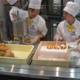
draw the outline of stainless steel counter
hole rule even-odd
[[[69,79],[67,80],[72,79],[80,79],[80,68],[63,68],[57,67],[53,68],[55,67],[40,66],[25,65],[17,65],[11,64],[13,65],[9,64],[0,64],[0,75],[16,76],[20,77],[18,76],[22,77],[33,78],[48,79],[60,78]]]
[[[76,79],[80,80],[80,68],[64,68],[56,67],[42,66],[38,66],[34,65],[36,66],[31,65],[26,65],[28,64],[24,65],[23,64],[19,65],[15,64],[4,63],[0,63],[0,75],[13,76],[23,77],[27,78],[31,78],[44,79],[50,79],[54,80],[52,79],[57,80],[57,79],[60,80],[67,80],[65,79],[70,80],[78,80]],[[36,48],[36,46],[34,50],[33,51],[33,55],[34,53],[34,52]],[[29,64],[31,63],[31,59],[29,62]],[[77,66],[72,66],[75,67]]]

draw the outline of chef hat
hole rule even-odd
[[[30,0],[29,7],[29,8],[36,9],[40,9],[41,8],[41,4],[42,0]]]
[[[64,11],[70,14],[74,17],[79,13],[79,5],[75,2],[69,1],[68,3],[67,1],[66,7],[65,5]]]
[[[7,1],[10,5],[14,5],[17,1],[18,0],[7,0]]]

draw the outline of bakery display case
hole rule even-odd
[[[77,68],[77,66],[71,66],[70,68],[70,62],[68,58],[69,54],[68,56],[69,53],[67,53],[67,49],[70,48],[71,48],[70,50],[73,51],[72,48],[75,48],[75,44],[71,43],[68,44],[64,42],[58,43],[59,42],[55,43],[50,41],[43,41],[38,45],[30,45],[14,44],[6,44],[11,50],[14,54],[15,58],[13,57],[0,57],[0,77],[4,76],[3,77],[2,79],[3,79],[5,75],[6,76],[5,78],[9,80],[9,79],[12,80],[10,79],[19,80],[17,79],[22,80],[30,79],[33,80],[40,80],[38,79],[47,80],[53,79],[56,80],[65,80],[63,79],[68,80],[66,79],[71,80],[76,80],[80,79],[80,69],[79,64]],[[43,51],[47,50],[45,49],[49,49],[46,52],[49,52],[49,54],[47,53],[46,54],[48,54],[48,57]],[[27,64],[26,60],[27,61],[33,61],[31,62],[29,63],[31,64]],[[39,54],[39,55],[36,53],[42,53],[45,55]],[[61,55],[61,51],[62,53],[64,55]],[[59,48],[59,52],[57,51]],[[30,53],[33,52],[31,53],[33,54],[28,54]],[[59,44],[57,46],[57,43]],[[55,56],[56,58],[56,59],[54,58]],[[47,59],[46,60],[46,61],[43,60]],[[73,62],[75,60],[74,58]],[[78,63],[80,62],[78,61],[77,61]],[[56,53],[51,53],[54,52]],[[17,51],[17,55],[16,53]],[[30,52],[28,53],[26,52]],[[78,56],[79,58],[79,55]]]

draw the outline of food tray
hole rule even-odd
[[[69,66],[68,56],[67,49],[68,51],[68,46],[66,43],[66,48],[62,50],[59,50],[60,51],[63,53],[61,53],[58,54],[58,53],[53,53],[53,50],[55,52],[55,50],[53,49],[46,51],[44,50],[46,49],[42,50],[42,47],[49,45],[47,44],[52,44],[55,42],[53,41],[42,41],[39,45],[36,51],[34,56],[33,57],[32,61],[32,65],[40,65],[53,66],[67,67]],[[64,53],[62,52],[63,51],[64,51]],[[57,51],[56,50],[56,52],[57,52]],[[46,55],[43,55],[44,54]]]
[[[2,63],[6,63],[19,64],[27,64],[29,60],[31,55],[32,55],[32,51],[34,47],[33,45],[27,45],[13,44],[6,44],[11,50],[11,51],[14,55],[16,57],[4,57],[0,56],[0,62]]]

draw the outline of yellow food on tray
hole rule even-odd
[[[51,45],[51,43],[47,45],[47,48],[50,49],[66,49],[66,43],[62,42],[57,42],[53,43]]]
[[[12,53],[10,48],[4,44],[1,43],[0,46],[0,56],[9,57],[14,57],[14,54]]]

